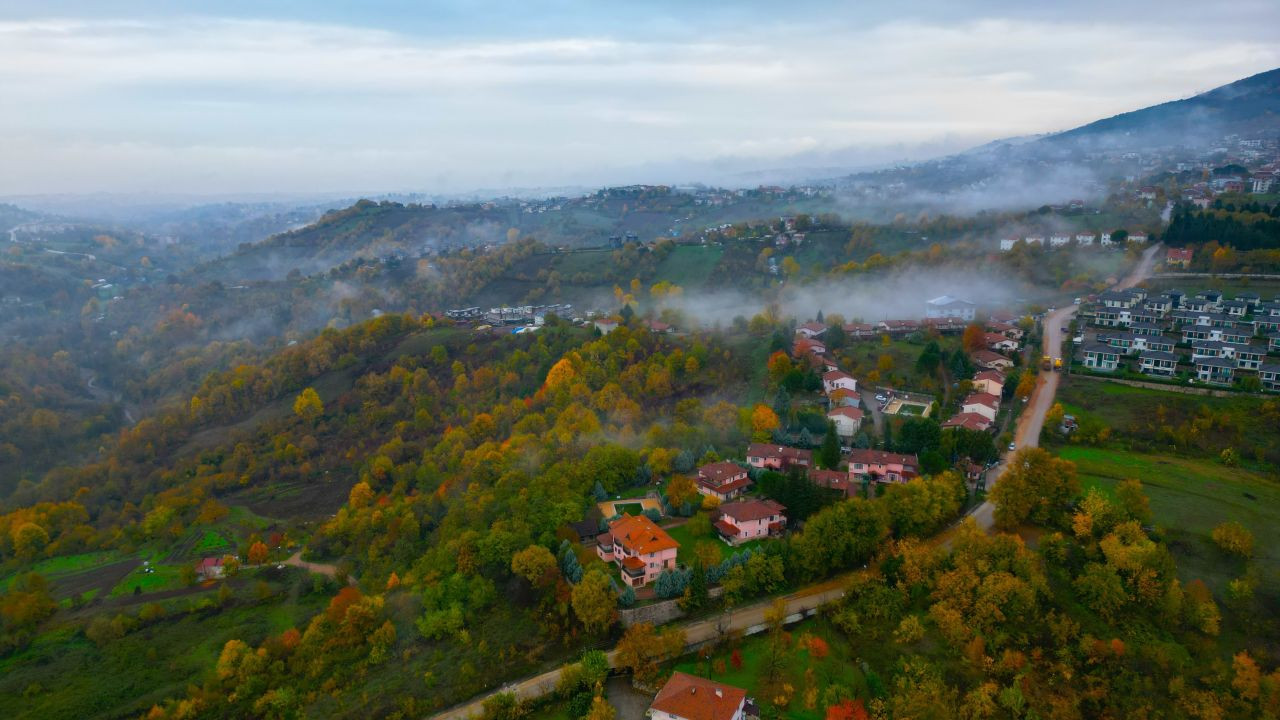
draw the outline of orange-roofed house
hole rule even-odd
[[[645,515],[623,516],[610,524],[609,531],[597,536],[597,552],[602,561],[618,563],[624,581],[632,587],[641,587],[653,581],[664,569],[676,569],[678,543]]]
[[[677,671],[671,677],[654,699],[646,714],[653,720],[743,720],[747,703],[746,690]]]

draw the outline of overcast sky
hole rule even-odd
[[[748,2],[604,0],[537,2],[246,1],[114,3],[0,0],[0,194],[79,192],[452,192],[480,188],[649,181],[719,180],[746,168],[890,161],[948,152],[998,137],[1051,131],[1198,92],[1280,65],[1280,2],[1026,2]]]

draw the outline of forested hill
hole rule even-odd
[[[1071,146],[1080,149],[1127,149],[1140,150],[1158,146],[1208,142],[1229,134],[1251,134],[1258,131],[1275,130],[1280,119],[1280,69],[1275,69],[1228,84],[1190,98],[1168,102],[1104,119],[1040,140],[1033,144],[1052,147]]]

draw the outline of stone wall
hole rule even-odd
[[[686,614],[678,607],[678,599],[672,599],[620,610],[620,619],[623,626],[627,627],[639,623],[647,622],[657,626],[681,618]],[[708,594],[709,598],[717,598],[724,592],[722,587],[709,588]]]

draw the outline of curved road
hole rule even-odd
[[[1017,448],[1037,447],[1044,420],[1054,402],[1061,372],[1041,372],[1038,376],[1036,386],[1028,402],[1028,406],[1018,420],[1014,442]],[[1062,328],[1068,326],[1079,307],[1073,304],[1047,314],[1043,323],[1044,338],[1042,355],[1062,357]],[[1138,263],[1128,275],[1109,289],[1115,290],[1127,289],[1139,284],[1151,276],[1161,244],[1155,244],[1145,250]],[[986,501],[969,513],[979,527],[988,533],[994,526],[994,506],[990,501]],[[1000,464],[995,468],[989,478],[987,487],[988,493],[1003,473],[1011,453],[1006,453]],[[943,540],[943,545],[949,545],[951,530]]]
[[[686,648],[705,642],[730,629],[744,631],[764,624],[764,615],[775,600],[771,598],[736,609],[730,613],[691,622],[681,626],[686,636]],[[512,692],[522,699],[536,698],[553,692],[559,681],[562,667],[502,687],[432,716],[434,720],[463,720],[481,715],[484,700],[499,692]],[[1036,447],[1044,418],[1053,402],[1060,373],[1041,373],[1027,409],[1019,419],[1015,440],[1017,447]],[[848,580],[855,575],[856,571],[802,589],[784,597],[789,616],[805,612],[842,597]],[[1045,355],[1061,356],[1062,327],[1070,322],[1079,306],[1071,305],[1051,312],[1044,321]],[[1111,288],[1124,289],[1140,283],[1150,275],[1159,247],[1158,243],[1147,249],[1138,264],[1128,276]],[[985,502],[970,514],[984,530],[989,531],[994,526],[993,507],[990,502]],[[611,650],[606,653],[611,667],[616,663],[616,650]],[[991,486],[1003,471],[1005,466],[1003,461],[996,469]],[[938,539],[945,545],[949,543],[953,530]]]

